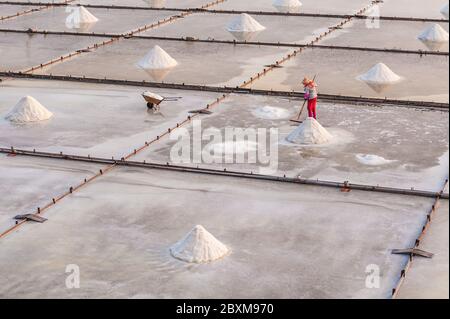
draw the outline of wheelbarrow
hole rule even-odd
[[[152,110],[156,111],[155,112],[159,110],[159,106],[165,99],[165,98],[157,94],[147,91],[146,91],[141,94],[147,103],[147,105],[148,109]]]

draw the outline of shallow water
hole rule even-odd
[[[167,11],[123,10],[88,8],[89,12],[100,20],[95,23],[83,26],[82,28],[71,28],[66,25],[66,20],[72,11],[67,12],[65,7],[55,7],[30,14],[22,16],[20,18],[8,20],[0,24],[0,28],[9,29],[26,30],[30,28],[36,30],[56,31],[105,33],[112,34],[116,33],[121,34],[135,29],[144,25],[148,25],[163,19],[177,14],[177,12]],[[128,19],[131,15],[134,19]]]

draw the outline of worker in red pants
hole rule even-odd
[[[317,119],[317,115],[316,111],[317,105],[317,98],[318,96],[316,83],[312,80],[311,80],[306,77],[305,77],[302,83],[303,83],[304,87],[304,93],[305,91],[304,97],[308,102],[308,116]]]

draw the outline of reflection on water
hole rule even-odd
[[[237,40],[242,41],[251,41],[256,39],[257,35],[261,33],[261,31],[251,32],[244,32],[246,31],[241,32],[233,31],[229,31]]]
[[[286,6],[273,5],[279,12],[286,13],[300,13],[301,9],[301,7],[299,6],[292,7]]]
[[[166,4],[166,0],[143,0],[143,2],[144,2],[151,7],[158,8],[164,8]]]
[[[146,73],[150,75],[154,80],[159,82],[164,80],[165,77],[171,72],[173,68],[168,68],[164,69],[143,69]]]
[[[393,86],[395,84],[386,83],[380,84],[382,83],[377,83],[365,82],[371,89],[378,93],[381,93],[385,91],[389,88]]]
[[[66,23],[66,27],[70,29],[76,30],[78,32],[85,33],[90,31],[95,24],[96,23],[86,23],[72,24]]]
[[[429,41],[420,39],[420,40],[429,50],[434,51],[438,51],[444,47],[448,42],[443,42]]]

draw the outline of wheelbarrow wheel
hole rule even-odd
[[[147,108],[151,110],[154,109],[155,105],[155,104],[148,102],[147,104]]]

